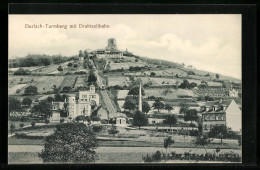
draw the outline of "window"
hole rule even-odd
[[[82,98],[87,98],[87,95],[82,95]]]

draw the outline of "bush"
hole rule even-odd
[[[198,136],[199,133],[198,130],[189,130],[189,135],[192,136]]]
[[[20,119],[21,122],[24,122],[29,120],[29,117],[25,116],[22,116]]]
[[[32,127],[35,127],[36,123],[35,121],[32,121],[31,124]]]
[[[62,118],[61,120],[60,118],[60,123],[64,123],[65,120]]]
[[[21,92],[21,89],[17,89],[16,92],[17,94]]]
[[[103,130],[102,126],[98,125],[93,125],[92,128],[95,133],[98,133],[102,131]]]
[[[239,162],[241,161],[241,157],[236,153],[232,152],[232,151],[217,155],[214,153],[199,154],[188,152],[181,153],[177,154],[176,152],[171,152],[171,153],[167,155],[162,152],[158,151],[157,152],[151,155],[151,156],[147,154],[147,156],[143,157],[142,158],[144,162],[148,163],[155,162],[159,162],[163,160],[186,160],[205,161],[212,161],[235,162]]]
[[[24,123],[21,123],[20,122],[19,127],[23,128],[21,127],[24,127]]]
[[[27,70],[25,70],[21,68],[20,68],[12,74],[17,75],[30,75],[30,72]]]

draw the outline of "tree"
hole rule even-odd
[[[134,126],[138,126],[139,128],[140,131],[140,127],[143,126],[144,126],[148,124],[148,120],[145,114],[141,113],[140,111],[136,111],[136,112],[133,117],[133,124]]]
[[[207,154],[207,151],[205,147],[206,146],[214,139],[207,138],[209,137],[205,134],[199,134],[193,142],[196,148],[197,144],[198,145],[202,146],[205,150]]]
[[[46,100],[49,102],[51,102],[55,101],[53,97],[52,96],[48,96]]]
[[[8,102],[9,108],[9,113],[15,111],[20,111],[21,109],[21,103],[18,99],[11,97],[10,97]]]
[[[108,134],[112,134],[114,138],[116,136],[114,135],[120,132],[118,131],[116,126],[114,124],[113,126],[112,124],[111,129],[108,130]]]
[[[128,95],[134,95],[132,96],[137,97],[139,94],[139,84],[138,86],[134,86],[129,90]],[[141,87],[141,95],[144,96],[145,94],[143,87]]]
[[[63,92],[68,93],[72,88],[70,86],[67,86],[63,87]]]
[[[37,94],[37,87],[35,86],[29,86],[25,88],[24,93],[25,94]]]
[[[61,72],[62,70],[63,72],[63,69],[61,65],[60,65],[57,70]]]
[[[188,105],[185,103],[181,103],[179,104],[180,108],[180,113],[179,111],[180,115],[182,113],[186,113],[189,109]]]
[[[95,73],[91,73],[88,77],[88,81],[89,83],[96,82],[97,81],[97,77],[93,74]]]
[[[184,121],[191,121],[191,125],[192,123],[192,121],[196,121],[198,117],[197,114],[197,110],[193,109],[189,110],[184,114]]]
[[[223,145],[223,138],[226,138],[227,134],[227,129],[225,125],[221,125],[219,126],[213,126],[213,128],[211,128],[209,134],[208,132],[208,137],[213,138],[217,138],[221,139],[221,145]]]
[[[184,82],[180,84],[179,87],[179,88],[186,89],[190,89],[190,82],[189,84],[188,80],[184,79],[183,81]]]
[[[167,152],[168,147],[170,147],[170,145],[174,144],[174,141],[171,136],[168,136],[168,137],[164,139],[164,147],[166,150],[166,154]]]
[[[28,106],[30,106],[32,104],[32,100],[29,98],[23,98],[22,104]]]
[[[55,102],[63,102],[64,101],[62,96],[59,94],[55,94],[54,99]]]
[[[170,125],[170,127],[171,129],[171,125],[172,125],[177,123],[177,119],[175,115],[167,115],[166,118],[165,123]]]
[[[155,72],[151,72],[150,75],[152,77],[156,76],[156,73]]]
[[[165,106],[166,111],[167,109],[169,114],[172,109],[173,111],[173,107],[171,105],[167,104]]]
[[[32,107],[31,112],[41,116],[45,117],[45,119],[48,119],[51,115],[52,114],[51,109],[51,104],[49,102],[45,101],[40,101],[39,104],[33,106],[33,109]]]
[[[161,102],[161,100],[157,98],[153,104],[154,109],[155,109],[159,110],[157,111],[160,112],[160,110],[164,108],[164,104],[165,103]]]
[[[146,113],[147,114],[151,109],[151,108],[148,102],[144,101],[142,103],[142,111]]]
[[[218,80],[220,76],[219,74],[218,74],[215,75]]]
[[[97,147],[97,142],[96,135],[91,127],[86,125],[82,123],[64,123],[56,126],[55,132],[51,135],[45,138],[45,142],[44,149],[39,153],[39,157],[42,158],[43,162],[48,163],[84,163],[91,162],[95,161],[96,157],[96,153],[94,149]]]
[[[98,116],[91,116],[91,120],[94,121],[100,121],[100,117]]]
[[[32,127],[35,127],[36,123],[35,121],[32,121],[31,124]]]
[[[14,123],[11,123],[10,128],[10,129],[11,135],[15,129],[16,128]]]
[[[124,109],[133,110],[137,109],[136,108],[137,102],[132,96],[128,96],[125,98],[125,102],[123,106]]]

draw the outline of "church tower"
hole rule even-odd
[[[142,111],[142,98],[141,87],[141,83],[140,81],[139,92],[139,107],[138,109],[141,113]]]

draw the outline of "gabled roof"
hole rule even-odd
[[[232,101],[233,100],[223,100],[222,102],[216,101],[209,101],[205,103],[205,106],[207,106],[211,107],[215,105],[218,107],[220,107],[222,105],[226,105],[228,107]]]
[[[218,101],[214,101],[206,102],[204,106],[201,107],[204,107],[211,108],[207,111],[202,111],[202,113],[224,113],[229,106],[231,104],[232,100],[223,100],[222,102]],[[215,112],[214,110],[213,112],[212,106],[215,106],[216,108]],[[225,106],[225,109],[222,108],[222,106]]]
[[[111,113],[107,116],[109,116],[109,118],[113,118],[122,117],[127,118],[127,116],[125,114],[117,112],[118,113]]]

